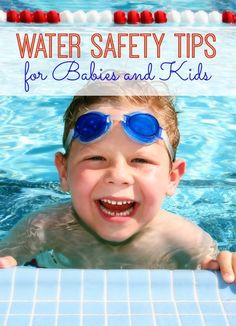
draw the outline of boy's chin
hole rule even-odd
[[[104,234],[98,234],[98,235],[103,241],[108,242],[112,244],[117,245],[125,243],[130,241],[134,237],[136,233],[128,234],[118,234],[120,233],[114,234],[106,234],[102,233]]]

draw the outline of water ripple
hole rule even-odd
[[[4,178],[0,178],[0,220],[1,230],[4,231],[8,230],[24,216],[28,214],[36,211],[43,207],[49,206],[56,203],[61,203],[68,200],[68,195],[60,191],[59,183],[53,182],[31,182],[23,180],[15,180]]]

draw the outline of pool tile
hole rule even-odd
[[[60,290],[60,296],[61,300],[80,300],[81,294],[81,277],[82,271],[78,270],[75,271],[70,269],[66,269],[61,273]]]
[[[173,274],[173,294],[176,301],[180,300],[184,300],[186,301],[188,300],[195,301],[193,275],[192,273],[186,270],[176,270]]]
[[[203,300],[207,301],[210,300],[214,300],[212,301],[218,300],[218,296],[216,287],[216,283],[215,272],[209,271],[203,271],[205,272],[199,271],[195,271],[194,273],[195,277],[196,287],[195,286],[197,296],[199,301]]]
[[[230,315],[231,314],[235,314],[236,316],[236,298],[235,296],[235,301],[233,302],[223,302],[223,306],[226,313]]]
[[[132,315],[131,318],[132,325],[137,326],[153,326],[154,324],[154,322],[152,316],[146,315]]]
[[[105,306],[103,302],[93,302],[95,303],[90,302],[87,302],[83,303],[83,314],[88,315],[93,314],[104,315],[105,310]]]
[[[32,310],[33,304],[32,302],[13,302],[11,305],[10,314],[27,314],[25,315],[31,314]]]
[[[55,314],[57,309],[57,305],[56,302],[37,302],[34,309],[36,315],[37,314],[46,314],[44,315],[51,314]]]
[[[209,326],[228,326],[228,323],[224,317],[225,316],[215,315],[217,316],[208,315],[204,315],[204,320],[206,325]]]
[[[129,319],[129,317],[127,316],[108,316],[108,326],[129,326],[131,325]]]
[[[139,302],[131,302],[130,305],[131,314],[151,314],[152,312],[152,310],[150,302],[143,302],[145,303]]]
[[[107,300],[110,301],[123,301],[128,299],[127,282],[127,271],[125,270],[111,270],[113,271],[108,271],[106,272],[107,284]]]
[[[128,314],[129,309],[128,307],[128,303],[120,302],[112,303],[114,302],[108,302],[107,305],[107,313],[110,314]]]
[[[79,326],[80,324],[80,316],[67,315],[65,316],[58,316],[57,322],[57,326]],[[53,323],[52,325],[54,325]],[[43,326],[45,326],[44,324]]]
[[[198,305],[194,302],[177,302],[176,304],[178,312],[180,313],[178,314],[199,314],[199,310]]]
[[[174,303],[166,302],[157,302],[159,303],[154,303],[154,309],[155,313],[160,314],[171,314],[175,315],[176,313],[176,311]]]
[[[198,315],[180,315],[181,326],[206,326],[204,322],[205,321],[202,321],[200,316]],[[213,326],[217,326],[217,324],[216,324]],[[209,324],[208,326],[210,326]],[[220,326],[219,324],[218,326]]]
[[[105,324],[105,317],[103,316],[83,316],[83,326],[104,326]]]
[[[12,283],[14,287],[14,285],[13,281],[15,276],[16,270],[15,268],[11,269],[1,269],[0,282],[0,300],[8,300],[11,298],[12,292]]]
[[[83,291],[82,296],[83,294],[83,300],[103,300],[104,298],[104,272],[100,270],[87,270],[85,274],[84,272],[83,283]]]
[[[38,273],[38,275],[36,287],[36,296],[38,300],[45,300],[47,299],[56,300],[58,292],[58,284],[59,286],[58,279],[58,274],[59,276],[58,270],[52,269],[36,269],[36,273]]]
[[[78,302],[74,303],[76,302],[61,302],[59,306],[59,314],[79,314],[81,310],[81,304]]]
[[[203,302],[199,303],[199,305],[203,314],[220,314],[218,315],[222,314],[222,310],[220,304],[216,302]]]
[[[128,275],[128,290],[129,298],[131,301],[140,300],[149,300],[150,298],[150,291],[148,275],[147,271],[141,270],[129,270]]]
[[[38,316],[34,316],[33,319],[33,324],[31,325],[36,326],[51,326],[55,324],[55,318],[56,320],[55,316],[45,316],[42,315]],[[24,326],[28,325],[30,324],[26,324]],[[18,324],[15,324],[15,326],[17,325],[18,326]]]
[[[9,316],[8,320],[7,321],[7,326],[25,326],[30,324],[30,316],[25,315],[21,316],[17,315],[18,316],[11,316],[13,315]],[[5,325],[3,324],[5,323],[1,324],[1,325]],[[35,324],[34,326],[36,326]],[[44,326],[46,326],[45,324]]]
[[[9,304],[10,303],[0,302],[0,316],[2,314],[6,314],[8,310]]]
[[[17,268],[15,279],[14,299],[17,300],[32,300],[34,296],[35,286],[35,277],[36,279],[35,269],[31,268]]]
[[[151,270],[150,272],[151,286],[151,296],[153,300],[166,301],[171,301],[172,299],[172,292],[171,275],[171,271],[165,270]]]
[[[235,315],[233,316],[230,315],[228,316],[229,326],[235,326],[236,324],[236,316]]]
[[[179,322],[176,316],[161,315],[157,315],[156,317],[156,321],[158,326],[180,326]]]
[[[222,301],[235,300],[236,296],[236,283],[228,284],[224,282],[220,273],[218,273],[216,274],[217,278],[219,291],[218,290],[219,296]]]

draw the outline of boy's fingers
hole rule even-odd
[[[5,257],[0,257],[0,268],[4,268],[13,267],[17,265],[17,263],[15,259],[11,256],[7,256]]]
[[[235,278],[235,282],[236,280],[236,252],[232,253],[232,262],[233,270]]]
[[[218,270],[220,269],[218,261],[213,259],[207,259],[201,263],[201,268],[204,269],[214,270]]]
[[[223,251],[221,252],[220,252],[217,258],[217,259],[219,263],[222,276],[225,282],[230,283],[234,282],[235,281],[236,271],[236,258],[235,253],[232,253],[228,251]]]

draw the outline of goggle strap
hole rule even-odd
[[[175,160],[174,159],[174,153],[173,148],[171,144],[168,136],[165,130],[163,128],[162,131],[161,136],[165,144],[170,155],[171,161]]]
[[[74,129],[70,129],[70,130],[67,137],[64,148],[65,150],[65,152],[68,148],[73,138],[74,134]]]

